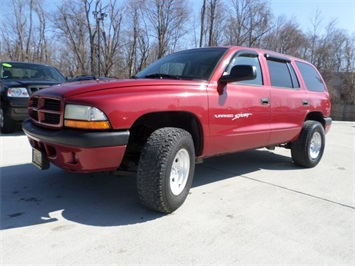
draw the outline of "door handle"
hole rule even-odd
[[[270,103],[270,99],[268,98],[261,98],[261,104],[264,105],[269,104]]]
[[[309,104],[308,100],[302,100],[302,105],[306,106],[307,105]]]

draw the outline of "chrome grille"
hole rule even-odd
[[[39,85],[35,86],[37,85],[33,86],[34,85],[28,87],[28,88],[30,95],[31,95],[37,91],[38,91],[45,88],[49,87],[49,85]]]
[[[28,107],[29,115],[32,119],[35,124],[50,128],[58,128],[62,126],[62,104],[60,99],[51,98],[35,96],[30,98]]]

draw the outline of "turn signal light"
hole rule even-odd
[[[110,129],[111,127],[109,122],[107,121],[87,121],[69,120],[65,120],[64,123],[65,126],[68,127],[80,129],[99,130],[103,130]]]

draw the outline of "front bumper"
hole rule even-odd
[[[86,173],[90,172],[113,171],[117,169],[120,165],[124,156],[129,137],[129,130],[109,132],[92,132],[69,129],[64,129],[56,131],[39,127],[33,124],[30,119],[26,119],[22,124],[24,132],[27,136],[32,147],[43,152],[49,161],[62,169],[73,172]]]
[[[6,101],[2,102],[2,106],[4,113],[13,120],[16,121],[21,122],[28,118],[28,109],[27,111],[28,99],[26,98],[21,98],[17,99],[15,98],[10,101]]]

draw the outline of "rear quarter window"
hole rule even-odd
[[[308,90],[310,91],[314,91],[321,92],[325,91],[325,85],[322,80],[321,76],[319,74],[313,66],[302,62],[296,61],[296,64],[302,76]]]

